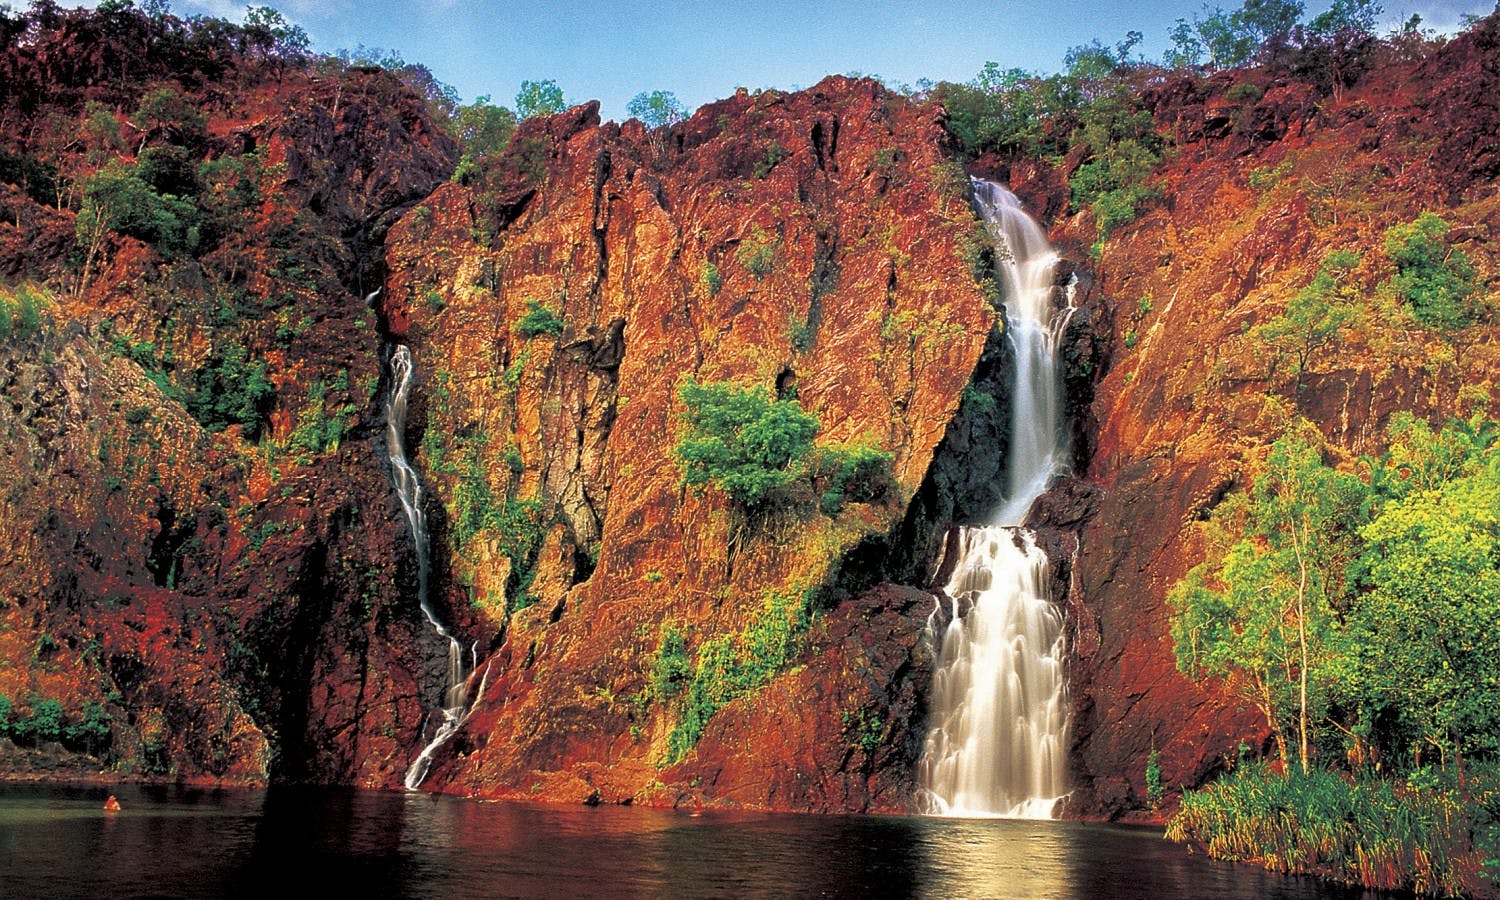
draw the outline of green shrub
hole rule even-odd
[[[758,281],[775,270],[780,243],[779,238],[773,238],[757,226],[752,228],[751,235],[741,242],[735,253],[736,260]]]
[[[701,293],[710,298],[716,296],[722,286],[723,281],[717,266],[705,259],[701,265],[698,283]]]
[[[1397,268],[1397,275],[1387,283],[1408,303],[1416,320],[1429,328],[1453,330],[1472,325],[1477,319],[1477,310],[1473,302],[1476,293],[1475,272],[1465,253],[1451,248],[1448,239],[1450,225],[1444,220],[1431,212],[1420,215],[1414,222],[1390,228],[1385,235],[1385,252]]]
[[[817,449],[815,484],[822,489],[820,508],[825,515],[836,516],[845,502],[871,502],[884,496],[894,482],[891,470],[892,454],[867,444],[857,444],[852,446],[822,447]]]
[[[1147,800],[1153,809],[1159,806],[1164,796],[1164,790],[1161,778],[1161,771],[1159,757],[1159,751],[1153,746],[1149,752],[1145,772],[1145,779],[1147,794]]]
[[[112,718],[102,705],[91,700],[83,705],[80,720],[63,728],[63,738],[66,744],[75,749],[90,753],[96,753],[102,748],[107,746],[110,738],[112,726]]]
[[[531,339],[544,335],[556,336],[562,334],[566,325],[553,311],[535,300],[527,300],[528,312],[517,322],[516,331],[522,338]]]
[[[791,154],[777,142],[772,141],[766,148],[762,156],[757,162],[754,168],[753,174],[756,179],[765,179],[774,167]]]
[[[657,654],[652,665],[650,680],[652,696],[659,702],[666,702],[678,694],[691,675],[691,667],[687,654],[685,641],[681,632],[676,626],[668,625],[662,628]]]
[[[63,713],[60,701],[33,696],[31,715],[17,723],[16,732],[34,745],[59,741],[63,733]]]
[[[668,737],[666,764],[676,763],[695,746],[713,715],[726,704],[762,686],[792,660],[811,621],[810,607],[806,597],[790,592],[770,592],[765,596],[763,608],[742,632],[710,639],[699,646],[691,677],[682,693],[677,722]]]
[[[12,736],[12,727],[11,716],[13,712],[13,706],[8,696],[0,693],[0,738],[8,738]]]
[[[37,290],[28,285],[21,285],[13,290],[8,297],[0,293],[0,340],[26,341],[41,332],[43,306],[48,302]]]
[[[748,512],[760,511],[772,503],[777,494],[805,473],[812,440],[820,425],[816,417],[804,411],[796,400],[776,401],[765,387],[745,388],[729,382],[700,383],[691,377],[682,384],[679,394],[686,408],[683,415],[686,426],[673,451],[685,484],[694,488],[712,484]]]
[[[218,431],[232,424],[240,424],[248,438],[254,439],[259,436],[268,409],[276,391],[269,379],[265,362],[259,359],[250,359],[244,344],[232,343],[216,348],[202,367],[188,374],[189,387],[183,404],[191,416],[211,431]]]

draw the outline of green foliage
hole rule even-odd
[[[206,132],[207,121],[197,104],[171,87],[160,87],[145,94],[129,121],[148,138],[157,135],[164,137],[173,143],[179,144],[202,139]]]
[[[666,764],[675,763],[694,747],[712,716],[726,704],[759,688],[790,662],[800,645],[800,639],[810,625],[811,613],[806,598],[795,593],[772,591],[765,596],[763,607],[745,629],[734,635],[725,635],[703,642],[698,649],[690,680],[682,691],[677,722],[668,737]]]
[[[1285,733],[1297,732],[1298,758],[1306,769],[1311,739],[1310,723],[1319,718],[1332,684],[1331,664],[1338,625],[1333,603],[1343,592],[1344,567],[1354,553],[1354,528],[1360,520],[1363,486],[1355,479],[1324,466],[1317,450],[1293,434],[1276,441],[1249,496],[1239,495],[1216,510],[1210,527],[1216,551],[1168,592],[1179,669],[1190,677],[1216,676],[1259,708],[1276,737],[1283,758],[1287,758]]]
[[[23,284],[6,293],[0,293],[0,341],[22,342],[27,341],[42,331],[42,312],[47,303],[45,297],[32,286]]]
[[[1466,255],[1450,246],[1448,239],[1450,225],[1444,220],[1429,211],[1410,223],[1393,227],[1385,233],[1385,253],[1397,267],[1397,274],[1388,284],[1407,303],[1418,322],[1430,328],[1451,331],[1473,324],[1477,319],[1475,272]]]
[[[1164,790],[1161,778],[1162,774],[1160,765],[1158,749],[1153,746],[1149,752],[1145,772],[1145,781],[1147,792],[1147,800],[1153,809],[1159,806],[1164,796]]]
[[[1500,684],[1493,675],[1500,670],[1500,524],[1500,452],[1492,443],[1462,474],[1388,504],[1360,533],[1367,543],[1365,576],[1372,589],[1357,602],[1350,619],[1352,690],[1380,711],[1395,711],[1425,743],[1446,756],[1500,751]]]
[[[0,693],[0,738],[8,738],[12,736],[13,732],[13,726],[11,721],[11,717],[13,713],[13,706],[11,701],[8,696]]]
[[[1179,18],[1169,36],[1173,44],[1164,55],[1164,63],[1172,68],[1194,67],[1204,63],[1215,69],[1231,68],[1247,62],[1269,44],[1286,41],[1302,15],[1303,8],[1300,0],[1248,0],[1239,8],[1228,13],[1217,7],[1205,7],[1206,17],[1196,15],[1191,23]]]
[[[516,116],[522,120],[561,113],[567,108],[562,90],[555,81],[549,79],[535,82],[523,79],[515,99]]]
[[[705,259],[701,265],[698,282],[699,289],[708,298],[715,297],[722,287],[723,279],[717,266]]]
[[[747,388],[728,382],[700,383],[691,377],[683,382],[678,394],[686,407],[683,416],[686,427],[672,451],[682,473],[683,483],[694,488],[712,484],[748,512],[758,512],[774,502],[780,492],[806,471],[807,459],[820,424],[816,417],[804,411],[796,400],[776,401],[765,387]]]
[[[60,702],[54,699],[44,699],[33,695],[31,702],[32,711],[29,717],[19,720],[14,727],[15,733],[25,741],[34,744],[50,743],[60,741],[63,735],[63,712]]]
[[[1064,82],[1059,78],[1047,78],[1018,68],[1002,69],[997,63],[987,62],[974,80],[962,85],[942,84],[935,94],[949,112],[949,128],[967,155],[973,157],[989,150],[1036,155],[1060,149],[1046,127],[1049,121],[1062,113],[1067,104]]]
[[[884,496],[894,483],[891,470],[892,454],[867,444],[857,444],[849,446],[829,446],[816,448],[814,465],[814,484],[821,488],[820,510],[826,515],[836,516],[846,502],[871,502]]]
[[[245,435],[252,440],[258,438],[271,401],[275,396],[275,389],[268,377],[265,361],[250,358],[244,344],[230,343],[216,348],[204,365],[186,376],[189,383],[184,402],[187,411],[206,428],[215,432],[235,423],[243,426]]]
[[[460,440],[452,503],[448,506],[450,544],[459,554],[471,555],[471,543],[482,533],[497,542],[499,553],[510,559],[512,567],[506,588],[510,612],[528,604],[525,593],[532,577],[536,554],[544,537],[548,522],[543,504],[537,499],[523,499],[510,496],[498,497],[489,480],[490,465],[481,452],[488,442],[482,433]]]
[[[755,179],[765,179],[779,163],[790,155],[789,151],[773,140],[766,148],[761,157],[757,162],[752,173]]]
[[[1298,378],[1307,371],[1314,356],[1335,345],[1341,332],[1357,320],[1356,293],[1345,280],[1358,261],[1358,257],[1350,251],[1334,251],[1327,255],[1314,279],[1290,302],[1283,313],[1255,327],[1251,333],[1252,337],[1272,349],[1278,357],[1292,360],[1291,375]]]
[[[679,694],[691,675],[691,666],[687,653],[685,640],[680,630],[674,625],[664,625],[661,631],[657,655],[653,661],[650,676],[651,695],[659,702],[666,702]]]
[[[1424,750],[1435,750],[1445,765],[1461,770],[1464,758],[1492,756],[1500,749],[1500,687],[1492,678],[1500,663],[1500,528],[1500,424],[1478,413],[1437,430],[1408,414],[1396,416],[1389,429],[1390,449],[1382,457],[1364,460],[1368,482],[1334,470],[1295,437],[1277,441],[1250,495],[1235,495],[1217,508],[1207,527],[1209,558],[1168,592],[1179,667],[1190,676],[1216,675],[1264,711],[1285,757],[1283,734],[1297,728],[1300,758],[1306,760],[1312,747],[1343,745],[1348,759],[1392,767],[1420,766]]]
[[[772,237],[758,226],[752,226],[750,235],[741,241],[736,250],[735,257],[738,263],[749,272],[758,282],[767,275],[775,271],[780,247],[780,239]]]
[[[687,117],[687,111],[671,91],[658,91],[638,93],[627,105],[627,113],[631,116],[639,119],[649,128],[662,128],[677,124]]]
[[[1106,238],[1122,225],[1132,221],[1146,204],[1161,193],[1149,183],[1161,154],[1161,139],[1156,133],[1149,113],[1140,107],[1138,100],[1125,85],[1116,83],[1098,95],[1079,111],[1079,121],[1070,138],[1072,149],[1084,151],[1086,160],[1068,180],[1074,209],[1092,208],[1099,239]]]
[[[40,204],[55,204],[57,200],[58,171],[56,165],[25,153],[17,153],[0,147],[0,183],[10,183],[20,186],[32,200]]]
[[[358,411],[353,404],[345,403],[333,409],[328,399],[329,385],[322,381],[317,381],[310,387],[307,403],[299,414],[296,427],[287,439],[287,445],[294,452],[305,457],[318,455],[338,448],[344,435],[353,427]],[[334,387],[342,391],[347,391],[347,372],[341,372],[339,376],[343,383]]]
[[[1400,889],[1445,896],[1483,896],[1500,857],[1500,831],[1494,811],[1500,804],[1500,771],[1491,765],[1472,773],[1465,787],[1441,776],[1400,784],[1391,779],[1351,778],[1319,769],[1277,775],[1264,766],[1246,766],[1202,790],[1184,793],[1180,810],[1168,825],[1168,839],[1201,844],[1216,858],[1254,862],[1284,872],[1314,872],[1376,888]]]
[[[543,335],[556,336],[562,334],[566,324],[550,309],[544,306],[538,300],[527,300],[528,312],[516,323],[516,331],[522,337],[529,340]]]
[[[85,179],[83,186],[83,203],[77,218],[76,233],[79,244],[87,252],[96,251],[105,233],[116,232],[134,237],[150,244],[167,256],[179,255],[197,248],[199,238],[197,209],[192,203],[176,196],[160,194],[141,177],[138,168],[115,160]]]
[[[460,156],[471,164],[490,155],[500,153],[508,144],[516,126],[516,116],[508,108],[491,104],[489,95],[480,95],[473,103],[457,106],[449,124],[450,130],[459,144]]]
[[[110,739],[112,726],[112,717],[101,704],[94,701],[85,702],[81,712],[81,718],[63,728],[63,739],[66,744],[89,753],[97,753],[101,747],[107,746]]]

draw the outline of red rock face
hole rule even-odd
[[[423,714],[418,675],[428,652],[406,599],[413,578],[382,463],[380,335],[358,291],[379,276],[379,231],[447,174],[455,150],[417,99],[386,73],[358,70],[324,76],[252,65],[225,46],[162,45],[149,61],[123,55],[135,14],[106,27],[86,13],[68,13],[0,54],[8,153],[53,164],[62,177],[54,192],[1,186],[0,273],[34,282],[43,299],[39,331],[0,346],[1,477],[8,486],[0,515],[0,688],[21,718],[56,700],[66,727],[79,725],[92,707],[108,718],[108,738],[63,739],[70,747],[106,758],[121,774],[255,783],[274,777],[382,785],[397,784]],[[222,184],[248,200],[231,230],[207,220],[194,253],[176,254],[121,235],[109,238],[87,282],[73,256],[79,202],[101,159],[132,168],[147,150],[183,152],[190,173],[206,160],[243,165],[244,178]],[[205,117],[201,127],[176,144],[166,132],[136,133],[127,116],[150,90],[174,90]],[[57,149],[45,123],[78,123],[95,100],[124,137],[93,158],[86,138]],[[258,370],[267,393],[231,425],[211,406]],[[337,409],[343,438],[305,440]],[[223,380],[194,391],[196,374],[223,364]]]
[[[1180,154],[1162,168],[1163,203],[1106,245],[1090,288],[1095,302],[1115,310],[1110,365],[1088,414],[1097,423],[1096,448],[1084,472],[1101,490],[1098,512],[1083,525],[1069,604],[1075,726],[1076,814],[1114,816],[1145,807],[1145,759],[1158,749],[1164,785],[1197,785],[1238,755],[1241,741],[1259,753],[1269,733],[1263,721],[1216,684],[1193,685],[1176,672],[1164,598],[1171,585],[1203,557],[1195,526],[1228,492],[1245,487],[1264,449],[1293,414],[1311,419],[1345,458],[1382,451],[1386,422],[1400,409],[1438,420],[1470,411],[1460,388],[1493,383],[1500,365],[1490,328],[1474,329],[1457,361],[1440,336],[1409,325],[1381,325],[1376,284],[1393,270],[1382,251],[1384,229],[1435,209],[1452,223],[1460,246],[1485,271],[1493,271],[1496,206],[1480,198],[1493,192],[1492,118],[1497,90],[1497,51],[1493,27],[1454,41],[1420,65],[1387,65],[1337,102],[1310,98],[1304,85],[1275,81],[1251,107],[1230,109],[1221,95],[1239,75],[1217,76],[1202,89],[1174,81],[1148,97],[1161,128],[1181,141]],[[1309,282],[1324,256],[1333,249],[1353,249],[1363,256],[1355,277],[1365,289],[1367,318],[1297,380],[1248,337],[1250,328],[1276,314]],[[1086,243],[1087,223],[1060,221],[1058,239]]]
[[[832,78],[801,94],[736,94],[666,132],[600,122],[594,104],[523,124],[508,149],[466,184],[447,180],[456,151],[416,97],[385,73],[252,65],[226,49],[132,60],[82,12],[0,55],[0,114],[19,154],[59,153],[69,178],[86,179],[99,163],[31,128],[53,113],[78,126],[91,99],[127,118],[147,90],[170,84],[206,112],[193,161],[255,158],[247,204],[187,260],[127,236],[112,236],[85,285],[76,259],[79,195],[38,199],[24,184],[0,184],[0,274],[51,290],[41,333],[0,346],[0,691],[27,713],[54,698],[73,722],[93,703],[113,718],[109,752],[125,772],[254,782],[276,777],[396,787],[443,689],[443,650],[416,609],[414,551],[384,470],[383,343],[409,343],[420,378],[405,442],[429,492],[435,607],[478,657],[473,717],[438,757],[426,788],[488,797],[853,811],[905,811],[926,723],[928,594],[882,581],[919,583],[948,523],[983,516],[1002,453],[1007,351],[960,249],[974,227],[963,173],[950,159],[940,110],[890,95],[872,81]],[[1065,348],[1079,478],[1042,499],[1031,517],[1057,564],[1057,595],[1068,609],[1077,816],[1123,816],[1144,806],[1146,756],[1156,747],[1167,786],[1199,784],[1266,727],[1220,685],[1193,685],[1175,671],[1164,595],[1201,556],[1194,523],[1253,472],[1266,439],[1295,412],[1318,424],[1340,455],[1377,452],[1394,410],[1442,417],[1458,410],[1460,389],[1500,376],[1492,330],[1476,329],[1457,357],[1433,335],[1362,325],[1297,381],[1283,377],[1246,336],[1304,287],[1328,249],[1364,250],[1357,276],[1370,291],[1390,269],[1379,248],[1384,228],[1439,207],[1481,272],[1494,272],[1496,36],[1482,29],[1419,64],[1393,63],[1335,102],[1303,84],[1254,72],[1160,83],[1144,98],[1177,151],[1161,168],[1162,201],[1088,257],[1093,223],[1068,211],[1065,171],[1038,160],[981,159],[975,171],[1005,177],[1049,226],[1083,285]],[[684,489],[671,450],[683,426],[679,385],[689,375],[793,394],[821,423],[819,443],[865,442],[891,454],[893,485],[884,495],[824,515],[811,488],[790,513],[746,523],[720,492]],[[666,631],[681,633],[690,664],[719,643],[744,656],[772,603],[810,596],[815,614],[770,675],[721,702],[684,754],[673,750],[689,705],[650,689]],[[220,365],[234,347],[262,364],[272,392],[245,422],[205,421],[186,374]],[[108,150],[130,164],[158,135]],[[1259,100],[1227,98],[1239,78],[1255,81]],[[1001,403],[963,402],[968,384]]]
[[[955,238],[973,227],[962,171],[943,163],[941,125],[932,115],[866,81],[832,79],[801,95],[743,94],[705,108],[670,135],[599,124],[590,106],[521,129],[511,147],[545,153],[546,179],[527,184],[513,160],[501,160],[488,192],[446,186],[393,230],[387,317],[404,323],[424,374],[425,448],[456,435],[483,435],[467,449],[497,461],[512,447],[516,470],[482,469],[494,496],[541,502],[574,557],[595,561],[558,578],[541,562],[525,608],[500,636],[495,620],[462,609],[468,596],[493,609],[514,559],[500,563],[481,535],[456,551],[448,571],[449,614],[496,651],[484,700],[431,786],[480,795],[664,802],[682,794],[749,806],[898,809],[904,802],[867,761],[847,760],[846,717],[890,720],[888,691],[916,704],[909,654],[854,639],[855,609],[896,617],[881,627],[909,648],[921,623],[894,614],[880,597],[834,606],[808,637],[805,666],[719,711],[697,748],[676,768],[658,768],[680,711],[672,704],[639,704],[663,625],[683,629],[692,655],[714,636],[739,632],[774,590],[816,589],[846,549],[891,530],[930,462],[995,318],[957,254]],[[896,487],[885,503],[851,504],[833,520],[807,507],[781,522],[740,529],[721,494],[685,491],[670,451],[681,426],[677,386],[688,375],[789,391],[823,423],[820,442],[866,441],[892,453]],[[560,334],[527,338],[516,329],[530,301],[548,306],[564,323]],[[429,457],[418,461],[451,514],[464,474],[447,472]],[[899,687],[839,673],[900,669]],[[787,773],[773,786],[754,774],[768,767]]]

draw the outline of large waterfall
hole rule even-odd
[[[467,677],[473,666],[466,666],[463,647],[446,629],[436,615],[429,602],[430,552],[421,484],[405,455],[404,437],[409,398],[414,376],[414,361],[408,346],[396,345],[391,353],[390,364],[392,386],[387,403],[387,448],[393,483],[409,526],[418,562],[418,600],[421,611],[434,631],[447,642],[447,685],[441,713],[443,717],[432,738],[410,765],[405,775],[404,784],[408,790],[416,790],[426,777],[434,752],[453,736],[463,723],[469,710]]]
[[[1068,442],[1062,417],[1061,382],[1055,351],[1069,311],[1054,312],[1054,270],[1058,259],[1040,226],[1023,211],[1016,197],[998,185],[974,179],[975,198],[997,247],[997,264],[1016,361],[1006,487],[1003,504],[988,527],[962,529],[957,539],[957,564],[943,592],[951,603],[946,628],[935,613],[929,627],[940,642],[931,696],[931,724],[919,765],[918,810],[935,815],[1049,818],[1067,791],[1065,779],[1067,710],[1062,615],[1048,596],[1049,561],[1021,524],[1033,502],[1067,464]]]

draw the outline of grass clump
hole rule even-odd
[[[737,634],[717,636],[699,645],[690,678],[682,679],[685,654],[680,635],[671,627],[663,632],[662,647],[652,673],[653,695],[663,701],[680,692],[678,720],[669,735],[665,765],[679,762],[697,743],[712,716],[723,706],[765,684],[792,660],[811,621],[811,608],[807,596],[788,591],[772,591],[765,594],[764,605],[747,626]],[[662,694],[661,688],[669,688],[673,694]]]
[[[1383,889],[1409,889],[1419,893],[1470,896],[1494,890],[1500,846],[1500,768],[1492,763],[1471,770],[1464,786],[1447,774],[1428,769],[1402,783],[1389,779],[1340,775],[1316,767],[1304,775],[1294,767],[1283,776],[1267,765],[1246,766],[1202,790],[1184,793],[1180,810],[1171,821],[1166,835],[1172,840],[1203,845],[1216,858],[1252,862],[1277,871],[1312,873]]]

